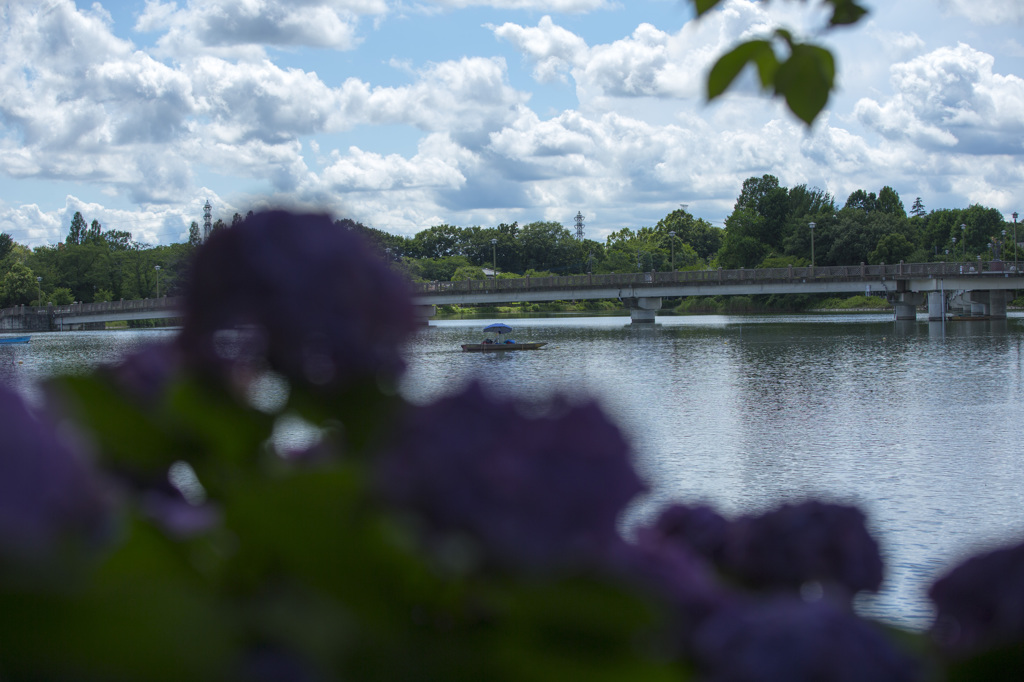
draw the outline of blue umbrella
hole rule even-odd
[[[511,327],[503,323],[495,323],[485,327],[483,331],[486,332],[493,332],[499,334],[509,333],[513,330]]]

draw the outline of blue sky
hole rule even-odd
[[[721,227],[745,178],[771,172],[785,185],[805,184],[831,192],[841,204],[853,190],[894,186],[908,208],[918,195],[928,209],[984,204],[1009,213],[1020,210],[1024,146],[1024,6],[1017,0],[906,0],[869,3],[870,18],[854,28],[826,32],[821,2],[727,0],[720,10],[694,22],[689,2],[670,0],[224,0],[136,1],[0,0],[0,86],[0,228],[31,247],[63,240],[75,211],[150,244],[182,241],[209,199],[215,219],[270,205],[323,211],[406,236],[440,223],[467,226],[554,219],[569,227],[578,210],[587,216],[587,236],[601,240],[614,229],[647,227],[680,205]],[[758,93],[751,78],[725,98],[708,106],[702,96],[704,76],[716,57],[740,39],[763,35],[781,23],[835,51],[842,88],[809,131],[777,103]]]

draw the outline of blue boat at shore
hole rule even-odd
[[[29,343],[31,336],[21,336],[17,337],[0,337],[0,344],[14,344]]]

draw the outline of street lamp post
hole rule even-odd
[[[676,234],[675,231],[669,231],[669,235],[671,239],[671,267],[673,272],[675,271],[674,260],[674,243]]]
[[[36,280],[37,282],[38,306],[42,307],[41,287],[41,283],[42,277],[37,275]]]
[[[961,242],[963,250],[964,256],[964,262],[967,263],[966,244],[966,225],[962,223],[960,226],[961,230]]]
[[[154,268],[156,272],[157,278],[157,299],[161,298],[160,297],[160,274],[161,266],[157,265]]]
[[[1014,254],[1015,258],[1014,261],[1015,273],[1017,270],[1017,234],[1016,230],[1018,214],[1017,212],[1013,212],[1012,215],[1014,222]]]
[[[497,239],[493,237],[490,241],[492,248],[492,263],[493,275],[495,279],[497,274],[496,269],[496,247]]]
[[[809,227],[811,235],[811,267],[813,268],[815,264],[814,234],[814,230],[816,226],[816,222],[810,222]]]

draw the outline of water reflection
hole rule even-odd
[[[1024,430],[1021,371],[1022,324],[1019,316],[1003,322],[946,322],[944,331],[926,320],[897,323],[882,315],[825,316],[661,317],[656,325],[629,326],[624,317],[515,321],[517,336],[550,342],[543,351],[505,354],[500,358],[458,352],[460,342],[488,321],[437,322],[417,337],[409,347],[411,370],[401,390],[414,400],[426,400],[479,376],[496,392],[532,399],[560,390],[574,396],[594,395],[632,438],[640,467],[653,490],[631,513],[632,522],[673,500],[710,501],[726,514],[740,514],[792,500],[816,497],[857,504],[865,510],[887,558],[888,578],[883,593],[860,604],[869,614],[912,627],[924,627],[931,615],[923,592],[936,575],[965,554],[1024,534],[1024,521],[1018,513],[1024,489],[1024,465],[1016,449]]]
[[[913,627],[923,627],[931,616],[923,593],[933,577],[964,555],[1024,535],[1024,464],[1019,445],[1024,437],[1023,320],[1017,313],[1008,321],[930,323],[925,320],[897,324],[884,315],[702,316],[661,317],[655,325],[630,325],[626,317],[520,319],[513,322],[517,341],[548,341],[541,351],[462,353],[460,344],[478,339],[487,320],[436,321],[413,336],[405,350],[409,365],[401,393],[414,402],[427,402],[478,377],[490,391],[539,403],[556,391],[576,400],[597,399],[632,440],[638,467],[652,489],[631,511],[627,525],[675,500],[711,502],[725,514],[735,515],[811,496],[856,503],[864,509],[885,553],[888,575],[883,593],[860,604],[867,613]],[[33,396],[39,380],[58,373],[81,371],[116,359],[150,341],[169,339],[173,330],[85,332],[34,335],[30,345],[0,347],[0,379]],[[280,404],[271,387],[253,403]],[[282,433],[296,430],[283,421]]]

